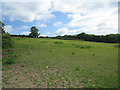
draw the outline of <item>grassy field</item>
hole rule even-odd
[[[3,51],[3,77],[2,75],[3,81],[3,87],[7,88],[12,87],[20,88],[27,87],[31,88],[29,87],[43,88],[48,87],[52,88],[54,87],[61,88],[59,87],[70,88],[117,88],[118,86],[118,47],[116,47],[117,44],[100,43],[83,41],[65,40],[50,39],[34,38],[23,38],[17,37],[12,39],[14,39],[15,46],[14,49],[4,50]]]

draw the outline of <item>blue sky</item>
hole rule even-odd
[[[103,35],[113,33],[118,33],[118,5],[117,7],[118,2],[101,2],[84,2],[81,0],[41,0],[33,1],[33,0],[29,2],[25,0],[21,0],[21,2],[18,2],[14,0],[11,0],[14,2],[9,2],[6,0],[3,2],[2,3],[2,22],[5,23],[5,31],[10,33],[11,34],[21,34],[27,35],[30,33],[30,29],[32,26],[36,26],[41,34],[41,36],[48,36],[67,35],[71,35],[78,34],[82,32],[89,33],[87,34],[92,34]],[[1,9],[0,11],[1,13]]]
[[[58,23],[58,26],[57,24],[55,25],[53,24],[57,23],[57,22],[66,23],[70,22],[71,21],[70,17],[69,19],[65,19],[67,18],[67,14],[66,13],[56,12],[51,13],[56,16],[55,17],[51,19],[47,20],[49,21],[37,20],[39,21],[35,20],[31,22],[23,22],[18,20],[12,21],[11,21],[8,19],[3,20],[3,21],[7,27],[7,25],[13,26],[12,27],[13,30],[10,31],[11,34],[29,34],[25,32],[29,32],[31,27],[34,26],[35,26],[39,29],[39,33],[41,33],[41,35],[45,35],[52,36],[56,35],[55,32],[57,30],[63,26],[61,23],[61,25]],[[4,11],[3,12],[4,14]],[[24,32],[26,33],[23,33]]]

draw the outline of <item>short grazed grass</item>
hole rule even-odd
[[[118,45],[116,44],[100,43],[81,41],[67,40],[62,40],[38,38],[24,38],[16,37],[15,39],[14,37],[15,48],[14,50],[9,52],[5,50],[3,57],[3,69],[2,67],[3,73],[3,87],[8,88],[14,87],[17,88],[21,88],[19,87],[26,88],[34,88],[32,87],[40,88],[44,88],[48,87],[52,88],[54,87],[61,88],[65,87],[70,88],[117,88],[118,84],[118,48],[120,47],[114,47]],[[12,59],[15,62],[7,65],[5,61],[9,61],[9,57],[11,62]]]

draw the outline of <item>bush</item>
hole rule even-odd
[[[6,64],[15,64],[14,59],[15,58],[9,57],[5,58],[4,57],[4,61],[3,59],[2,61],[3,66],[4,64],[8,65]]]
[[[13,42],[9,34],[8,33],[4,33],[3,35],[2,33],[2,48],[5,49],[12,48],[13,46]]]
[[[64,42],[59,41],[57,41],[53,43],[57,44],[64,44]]]
[[[48,41],[43,41],[40,43],[48,43]]]
[[[82,49],[87,48],[91,48],[91,46],[87,45],[82,46],[80,45],[76,45],[75,48],[81,48]]]
[[[120,45],[114,45],[114,47],[120,48]]]

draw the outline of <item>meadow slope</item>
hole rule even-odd
[[[31,88],[36,87],[42,88],[47,87],[51,87],[49,88],[55,87],[60,88],[58,87],[76,88],[74,87],[83,88],[117,88],[118,84],[118,47],[115,46],[118,44],[100,43],[83,41],[67,40],[48,39],[38,38],[25,38],[15,37],[13,38],[15,46],[14,49],[7,50],[3,50],[3,80],[3,87],[7,88],[12,87],[14,87],[19,88],[19,87],[23,88],[27,87]],[[13,64],[6,64],[7,60],[12,60]]]

